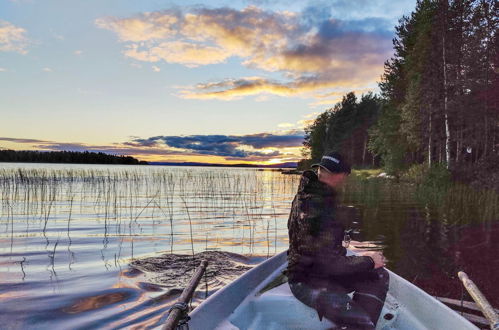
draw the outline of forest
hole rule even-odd
[[[95,153],[96,152],[54,151],[47,152],[35,151],[26,151],[4,150],[0,150],[0,162],[26,162],[49,163],[69,163],[92,164],[115,164],[138,165],[147,165],[148,163],[144,161],[140,161],[130,156],[119,156],[107,154],[101,152]]]
[[[311,125],[305,128],[304,158],[299,165],[302,169],[319,160],[324,152],[335,150],[343,153],[355,167],[382,167],[390,174],[399,175],[415,167],[441,167],[451,172],[455,177],[476,179],[478,175],[492,175],[499,183],[499,100],[498,9],[498,2],[489,0],[420,0],[411,14],[401,18],[395,29],[396,35],[393,41],[394,55],[385,62],[384,70],[379,83],[379,95],[370,94],[362,95],[359,100],[354,93],[348,93],[338,104],[319,115]]]

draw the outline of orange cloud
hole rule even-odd
[[[228,80],[217,83],[198,84],[194,91],[186,89],[181,91],[179,94],[180,97],[188,99],[212,99],[229,100],[238,99],[244,96],[253,95],[264,93],[272,94],[282,96],[287,96],[299,93],[295,88],[261,78],[242,78],[244,79],[232,80]]]
[[[230,100],[239,99],[245,96],[265,94],[270,94],[280,96],[298,96],[322,98],[316,94],[309,94],[315,91],[326,90],[330,88],[352,88],[356,90],[358,86],[364,83],[365,79],[374,78],[369,76],[370,70],[356,77],[350,77],[344,68],[332,72],[336,79],[319,75],[301,78],[288,82],[278,82],[259,77],[250,77],[238,79],[232,79],[214,83],[198,84],[190,89],[184,89],[179,92],[178,96],[188,99],[197,99],[204,100],[209,99]],[[352,89],[345,90],[339,94],[343,95]],[[337,92],[331,92],[327,94],[336,93]],[[342,96],[337,96],[340,100]]]
[[[226,53],[223,49],[216,47],[208,47],[180,41],[171,41],[169,42],[163,42],[153,47],[140,47],[136,44],[129,45],[123,53],[127,56],[141,61],[156,62],[163,60],[170,63],[176,63],[183,64],[189,67],[195,67],[201,65],[213,64],[225,61],[230,55]]]
[[[364,21],[346,22],[329,18],[315,19],[314,24],[306,23],[300,13],[266,11],[254,6],[250,6],[241,10],[226,8],[211,9],[200,8],[185,12],[178,10],[168,10],[142,14],[135,17],[122,19],[110,17],[96,20],[96,26],[115,32],[125,45],[124,55],[139,61],[177,63],[192,67],[221,63],[232,57],[241,58],[241,65],[269,72],[280,72],[286,80],[276,81],[261,77],[239,78],[201,84],[180,90],[177,95],[189,99],[209,99],[232,100],[248,96],[261,96],[267,94],[282,96],[297,96],[319,98],[317,92],[328,93],[332,89],[361,89],[374,82],[382,72],[384,60],[391,54],[391,34],[384,30],[367,29]]]
[[[175,35],[176,31],[175,24],[177,22],[177,18],[173,15],[168,15],[157,13],[144,13],[141,17],[133,18],[120,19],[112,17],[102,18],[96,19],[95,23],[98,27],[110,30],[117,33],[121,41],[129,41],[136,42],[167,38]]]
[[[332,106],[337,103],[341,101],[344,95],[345,95],[349,92],[353,92],[357,94],[357,95],[365,93],[372,92],[374,88],[354,88],[356,89],[348,90],[336,91],[320,94],[315,94],[315,96],[318,99],[309,105],[315,107],[327,105]]]

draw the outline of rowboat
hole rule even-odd
[[[287,256],[285,251],[274,256],[252,269],[230,284],[215,293],[202,303],[190,313],[189,329],[198,330],[214,329],[219,330],[250,330],[263,329],[267,330],[302,329],[330,329],[336,325],[324,318],[320,320],[316,311],[302,303],[294,297],[287,282],[272,285],[287,266]],[[390,280],[388,295],[376,328],[386,330],[393,329],[409,330],[425,329],[454,330],[479,329],[454,311],[419,288],[389,270]],[[356,254],[348,250],[349,255]]]

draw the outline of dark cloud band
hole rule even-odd
[[[284,158],[289,158],[290,154],[284,154],[280,149],[284,148],[301,147],[304,136],[302,131],[290,131],[285,134],[261,133],[245,135],[201,135],[179,136],[155,136],[147,138],[134,137],[129,141],[122,143],[114,143],[110,145],[89,145],[82,143],[65,143],[35,139],[0,137],[0,141],[29,145],[33,148],[44,151],[82,151],[101,152],[120,155],[165,156],[220,156],[228,160],[263,161],[267,161],[275,157]]]
[[[162,144],[169,147],[187,150],[202,154],[233,157],[264,156],[273,157],[277,156],[281,153],[276,150],[270,152],[257,150],[260,149],[298,147],[302,145],[303,139],[303,133],[297,131],[282,135],[267,133],[263,133],[237,136],[235,135],[202,135],[180,136],[156,136],[145,139],[137,138],[125,144],[132,146],[151,147],[156,147]],[[252,150],[245,149],[244,147],[251,147]]]

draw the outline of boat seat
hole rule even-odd
[[[243,304],[233,312],[229,320],[236,328],[241,329],[253,330],[262,329],[276,330],[295,329],[330,329],[335,325],[324,317],[321,322],[316,311],[301,302],[294,297],[287,282],[266,292],[260,296],[252,297],[248,304]],[[396,321],[398,305],[391,296],[388,296],[376,328],[385,330],[392,329],[391,325]],[[383,316],[387,315],[388,320]]]

